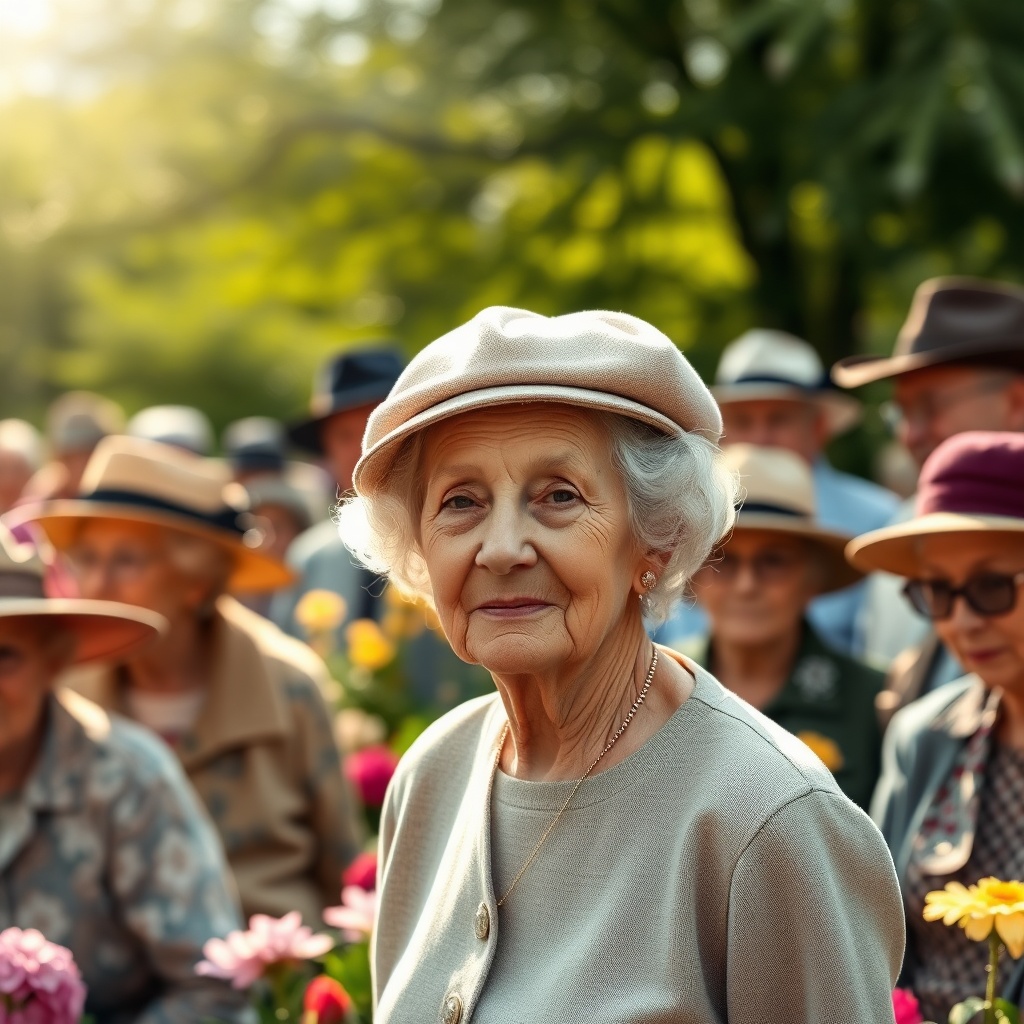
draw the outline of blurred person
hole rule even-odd
[[[876,484],[835,469],[824,454],[829,440],[852,429],[862,418],[862,404],[832,387],[817,353],[809,343],[785,332],[756,328],[742,335],[723,350],[712,391],[722,410],[725,446],[740,443],[788,449],[805,461],[813,476],[819,523],[852,536],[885,525],[897,509],[898,497]],[[864,597],[863,584],[821,596],[811,603],[808,616],[819,637],[839,653],[856,654],[859,646],[857,624]],[[707,621],[700,609],[684,604],[673,616],[663,634],[685,635],[706,633]]]
[[[212,426],[207,416],[197,408],[181,405],[160,405],[148,407],[138,412],[128,421],[126,432],[129,436],[157,442],[179,448],[200,456],[208,456],[213,452],[214,434]]]
[[[855,356],[842,360],[832,369],[836,384],[850,388],[877,381],[892,380],[894,397],[888,411],[896,436],[920,466],[942,441],[968,430],[1024,431],[1024,289],[1008,284],[961,277],[929,279],[918,287],[891,357]],[[921,694],[959,676],[963,670],[932,629],[902,598],[900,578],[877,572],[869,579],[862,621],[865,660],[890,673],[888,688],[879,701],[886,716]],[[914,514],[914,500],[907,500],[890,522],[896,524]]]
[[[732,522],[736,483],[717,446],[722,421],[712,396],[671,340],[643,321],[621,313],[587,312],[551,318],[495,306],[422,349],[369,421],[355,475],[356,496],[341,510],[341,530],[360,554],[407,593],[432,601],[449,641],[464,660],[484,665],[498,691],[463,705],[433,724],[405,755],[388,789],[381,826],[379,906],[372,949],[375,1022],[655,1021],[827,1024],[892,1020],[891,991],[904,945],[898,886],[880,834],[805,746],[727,691],[700,666],[648,640],[643,621],[659,619]]]
[[[42,465],[43,455],[43,443],[39,432],[28,422],[18,419],[0,420],[0,515],[12,508],[21,498],[29,482]]]
[[[88,990],[85,1015],[104,1024],[248,1020],[245,995],[222,982],[195,977],[193,970],[206,941],[240,926],[234,891],[217,835],[176,760],[154,736],[71,692],[55,692],[55,681],[67,666],[124,657],[153,643],[164,621],[157,614],[106,601],[45,598],[42,564],[27,545],[19,545],[0,527],[0,927],[34,928],[72,952]],[[0,994],[0,1018],[5,1019],[4,1000]]]
[[[257,912],[278,916],[297,908],[309,924],[319,923],[322,908],[337,902],[339,874],[359,849],[355,820],[323,695],[331,686],[325,664],[310,650],[225,594],[276,589],[293,578],[285,566],[252,545],[259,542],[240,487],[227,482],[226,467],[159,443],[130,438],[108,438],[96,449],[77,498],[17,509],[13,516],[38,525],[56,549],[66,555],[84,597],[119,601],[156,611],[170,622],[165,637],[111,669],[79,674],[68,683],[106,709],[120,711],[158,733],[173,747],[220,832],[247,916]]]
[[[844,794],[866,809],[879,775],[881,736],[874,701],[884,682],[884,675],[834,651],[821,641],[807,615],[808,606],[818,595],[845,587],[861,577],[842,557],[850,534],[824,528],[816,518],[813,478],[806,462],[788,450],[739,444],[725,448],[725,463],[738,474],[743,498],[732,533],[694,578],[691,589],[710,622],[707,636],[679,644],[678,649],[714,674],[722,684],[811,747],[833,773]]]
[[[284,425],[271,417],[253,416],[231,422],[225,429],[222,436],[222,449],[236,481],[244,485],[251,481],[265,476],[280,477],[286,473],[288,439]]]
[[[908,943],[901,983],[914,990],[926,1018],[944,1022],[953,1004],[976,994],[988,960],[988,945],[970,940],[961,929],[922,919],[926,893],[953,882],[969,885],[991,876],[1007,880],[1024,878],[1024,821],[1020,813],[1024,775],[1024,535],[1024,434],[999,432],[963,432],[942,443],[924,460],[913,518],[855,539],[846,550],[849,560],[864,571],[885,570],[904,580],[904,598],[924,615],[969,674],[936,690],[895,714],[884,741],[882,775],[871,809],[889,844],[902,885],[908,925]],[[1024,1001],[1024,959],[1000,972],[1001,995],[1017,1005]]]
[[[298,448],[321,457],[335,479],[339,495],[351,492],[353,474],[369,415],[387,394],[401,373],[404,363],[396,349],[378,347],[348,351],[330,360],[316,375],[309,417],[289,427],[289,437]],[[349,617],[339,625],[337,637],[339,646],[343,643],[343,627],[350,618],[378,618],[383,587],[378,579],[355,562],[343,542],[332,519],[316,524],[297,538],[288,554],[288,563],[299,575],[297,584],[273,598],[270,618],[289,634],[302,637],[302,629],[295,617],[295,610],[303,595],[311,590],[330,590],[344,598]]]

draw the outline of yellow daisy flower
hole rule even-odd
[[[323,589],[314,589],[305,593],[296,605],[295,612],[295,619],[305,632],[310,636],[334,631],[344,620],[347,610],[346,601],[335,592]]]
[[[348,647],[348,657],[351,664],[372,672],[384,667],[392,661],[396,654],[395,644],[372,619],[359,619],[349,623],[345,630],[345,636]]]
[[[958,922],[969,938],[975,941],[983,941],[989,938],[993,928],[1013,958],[1017,959],[1024,955],[1024,883],[1015,880],[1004,881],[991,876],[967,888],[955,882],[948,883],[943,890],[930,892],[926,895],[925,920],[942,920],[947,926]]]

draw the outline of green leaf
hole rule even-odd
[[[984,1010],[985,1001],[979,997],[972,997],[956,1005],[951,1009],[948,1020],[948,1024],[969,1024],[978,1013]]]
[[[996,999],[994,1003],[994,1007],[998,1021],[1002,1024],[1020,1024],[1020,1011],[1017,1006],[1004,999]]]

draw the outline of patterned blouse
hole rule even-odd
[[[70,947],[88,988],[86,1012],[98,1024],[191,1024],[211,1020],[232,1024],[249,1020],[242,995],[220,981],[195,977],[193,970],[206,940],[240,926],[238,912],[218,839],[172,754],[154,737],[132,724],[110,716],[83,698],[71,693],[49,698],[44,742],[34,770],[19,794],[0,802],[0,930],[10,926],[39,929],[49,940]]]

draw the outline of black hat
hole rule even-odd
[[[336,357],[323,366],[315,377],[309,419],[290,425],[288,435],[298,447],[317,454],[323,454],[320,436],[320,428],[324,421],[334,414],[361,406],[380,402],[388,395],[404,369],[404,360],[396,349],[381,347],[347,352]]]
[[[1010,284],[963,277],[948,277],[927,280],[916,289],[908,317],[899,334],[892,356],[852,356],[839,361],[833,368],[832,377],[836,384],[848,388],[900,375],[931,366],[954,363],[1017,369],[1024,373],[1024,289]]]
[[[276,420],[268,417],[254,416],[234,421],[225,429],[222,439],[223,450],[236,474],[242,472],[265,472],[282,473],[286,467],[287,437],[284,426]]]

